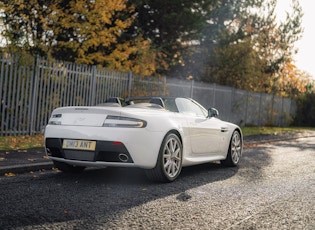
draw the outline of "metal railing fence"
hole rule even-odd
[[[213,107],[219,110],[220,114],[220,119],[238,124],[242,126],[263,126],[267,125],[274,126],[288,126],[292,122],[292,118],[295,114],[296,108],[295,101],[289,98],[282,97],[271,94],[259,93],[237,89],[230,87],[193,81],[172,79],[167,79],[166,84],[169,90],[171,96],[181,96],[193,98],[195,99],[207,109]]]
[[[29,60],[22,60],[18,55],[2,53],[0,57],[0,96],[1,100],[0,109],[0,136],[11,135],[29,135],[41,133],[43,128],[47,123],[50,115],[53,109],[62,106],[78,106],[82,105],[87,106],[96,105],[104,102],[108,97],[115,96],[127,97],[131,95],[160,95],[165,94],[165,78],[138,77],[130,72],[122,72],[99,68],[92,66],[60,61],[51,61],[42,57],[29,58]]]
[[[251,92],[218,85],[186,80],[147,77],[142,78],[130,72],[122,72],[99,68],[92,66],[60,61],[53,61],[39,57],[34,57],[23,60],[17,55],[4,53],[0,53],[0,96],[1,100],[0,109],[0,136],[11,135],[29,135],[41,133],[48,120],[53,109],[61,106],[94,105],[102,103],[109,97],[117,96],[122,97],[149,95],[167,95],[193,98],[207,108],[214,107],[219,110],[221,119],[245,126],[253,125],[258,126],[268,125],[285,126],[289,125],[296,110],[294,101],[290,99],[268,94]]]

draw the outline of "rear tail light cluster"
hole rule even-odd
[[[62,114],[53,114],[49,120],[48,124],[53,125],[61,125]]]
[[[111,115],[107,116],[103,124],[103,127],[111,127],[130,128],[142,128],[146,127],[147,123],[146,121],[139,119],[132,118],[119,116],[114,116]]]

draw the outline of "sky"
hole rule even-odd
[[[315,11],[314,13],[315,7],[315,0],[299,0],[304,15],[302,19],[302,26],[304,30],[302,39],[295,43],[295,44],[299,51],[294,57],[296,61],[295,64],[300,70],[305,71],[311,75],[315,80],[315,65],[314,61],[315,49]],[[290,12],[290,8],[291,2],[290,0],[278,0],[278,4],[276,9],[277,17],[281,18],[285,18],[285,13],[286,11]]]

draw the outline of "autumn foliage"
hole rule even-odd
[[[155,75],[161,75],[185,79],[191,79],[227,85],[238,88],[287,96],[294,96],[305,92],[310,77],[295,67],[293,56],[297,51],[293,44],[301,38],[303,31],[301,24],[303,14],[298,0],[292,0],[292,12],[288,13],[284,22],[277,22],[275,12],[276,0],[253,0],[249,1],[217,0],[174,0],[170,1],[158,0],[53,0],[49,1],[39,0],[5,0],[0,3],[0,15],[2,22],[2,43],[7,51],[14,52],[26,51],[32,54],[85,64],[96,65],[112,69],[124,71],[131,71],[142,76]]]
[[[28,135],[24,136],[6,136],[0,137],[0,150],[10,150],[25,149],[37,147],[43,147],[44,141],[44,136],[42,135],[37,135],[29,136],[31,135]]]
[[[8,40],[7,47],[10,51],[15,51],[22,47],[31,53],[84,64],[98,65],[114,69],[126,71],[131,71],[143,75],[151,75],[155,73],[154,57],[155,53],[151,49],[150,41],[142,38],[141,34],[128,34],[128,31],[135,19],[135,7],[126,0],[111,0],[95,1],[85,0],[71,1],[55,0],[49,1],[33,0],[27,1],[14,0],[4,2],[1,6],[5,13],[3,19],[7,26],[2,35]]]

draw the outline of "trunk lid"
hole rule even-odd
[[[111,107],[113,108],[103,107],[62,107],[64,108],[59,108],[53,111],[53,113],[51,117],[51,119],[58,119],[61,123],[61,125],[84,126],[98,126],[96,127],[102,126],[107,116],[110,115],[119,116],[121,112],[121,108]]]

